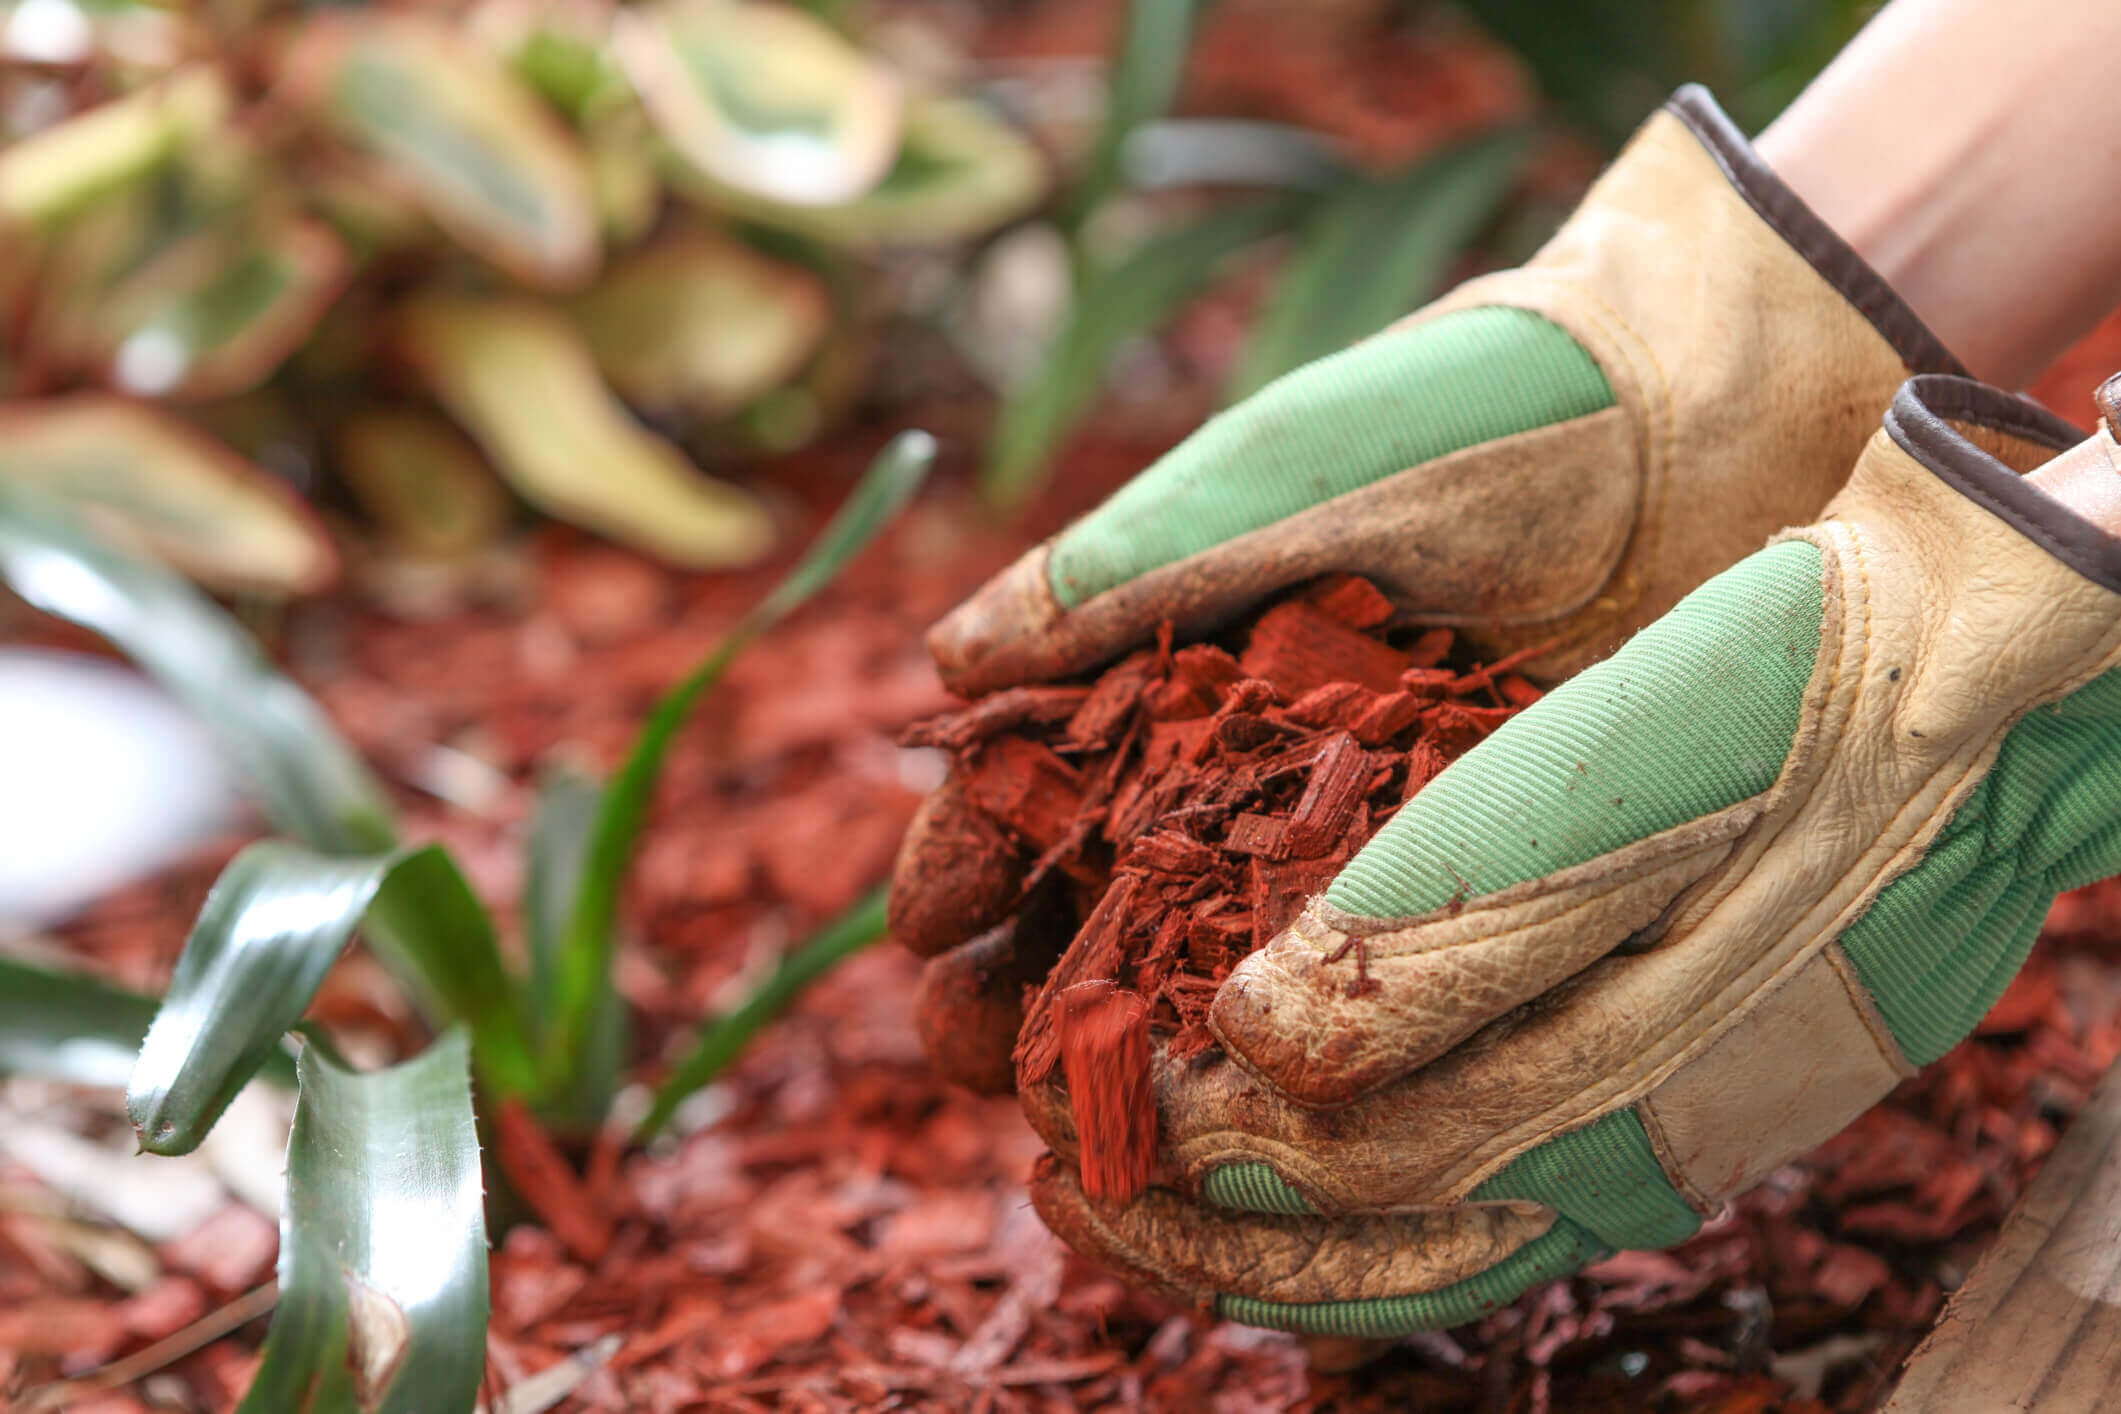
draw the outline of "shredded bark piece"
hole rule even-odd
[[[1078,984],[1065,991],[1059,1001],[1063,1059],[1080,1148],[1080,1168],[1085,1192],[1094,1197],[1128,1202],[1148,1186],[1156,1145],[1156,1110],[1150,1090],[1149,1008],[1141,996],[1102,979]]]

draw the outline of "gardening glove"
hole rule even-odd
[[[1959,372],[1958,363],[1874,271],[1766,168],[1703,88],[1686,87],[1653,116],[1553,238],[1526,266],[1477,279],[1379,335],[1294,372],[1211,421],[1095,511],[1003,572],[932,630],[929,644],[947,685],[966,696],[1078,673],[1149,639],[1167,621],[1183,636],[1204,633],[1285,586],[1328,572],[1360,573],[1385,589],[1408,619],[1453,626],[1485,658],[1545,646],[1523,670],[1556,680],[1602,655],[1783,526],[1811,520],[1837,488],[1907,372]],[[892,896],[893,934],[925,956],[945,951],[1002,923],[1018,896],[1006,874],[967,867],[967,856],[1010,847],[953,784],[943,787],[911,829]],[[971,995],[968,968],[1000,988],[1050,962],[1002,939],[993,966],[958,961],[948,995]],[[1015,998],[988,1009],[1006,1021]]]
[[[2056,894],[2121,870],[2121,542],[2019,476],[2079,435],[2039,407],[1960,378],[1919,377],[1903,389],[1826,514],[1709,581],[1621,649],[1508,722],[1412,798],[1291,926],[1231,971],[1210,1011],[1222,1059],[1151,1062],[1161,1136],[1153,1189],[1131,1205],[1090,1199],[1066,1161],[1045,1160],[1033,1196],[1052,1230],[1116,1270],[1260,1326],[1373,1337],[1459,1323],[1616,1250],[1676,1244],[1727,1199],[1817,1145],[1967,1034],[2018,971]],[[2114,384],[2101,394],[2106,426],[2044,470],[2121,502]],[[1026,1091],[1026,1109],[1057,1152],[1076,1152],[1066,1095],[1052,1082]]]

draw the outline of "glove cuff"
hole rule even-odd
[[[1707,151],[1734,189],[1775,232],[1873,326],[1899,356],[1908,373],[1966,375],[1966,369],[1884,278],[1769,168],[1750,143],[1702,85],[1682,86],[1662,108],[1683,123]]]

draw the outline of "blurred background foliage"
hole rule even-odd
[[[75,499],[110,533],[222,591],[284,598],[333,583],[348,548],[367,566],[473,565],[527,504],[687,568],[755,562],[775,541],[770,491],[744,486],[746,462],[797,448],[864,403],[1001,397],[985,456],[987,489],[1005,507],[1041,485],[1061,442],[1143,338],[1233,268],[1269,267],[1250,332],[1223,381],[1233,398],[1414,308],[1454,277],[1527,255],[1601,160],[1679,81],[1705,80],[1749,126],[1769,118],[1866,17],[1850,0],[1320,0],[1296,16],[1261,0],[1152,0],[1082,7],[1081,27],[1114,32],[1102,75],[1058,59],[979,53],[976,34],[1025,22],[1037,5],[845,0],[532,0],[301,6],[277,0],[13,0],[0,15],[0,474]],[[1300,85],[1305,47],[1374,50],[1375,93],[1285,92],[1231,78],[1243,50],[1286,31]]]

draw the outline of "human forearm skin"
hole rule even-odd
[[[2121,83],[2116,83],[2110,58],[2121,51],[2121,7],[2104,0],[1894,0],[1757,140],[1767,163],[1868,259],[1977,376],[2005,386],[2021,387],[2121,300]]]

